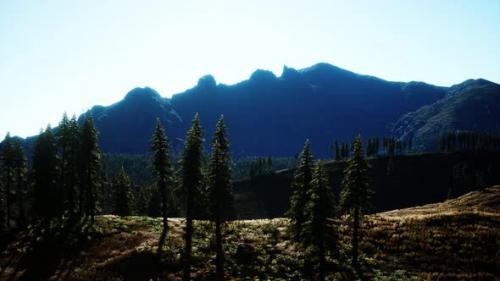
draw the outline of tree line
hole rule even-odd
[[[366,143],[362,144],[365,148],[366,153],[364,154],[368,157],[371,157],[383,155],[390,156],[398,155],[402,155],[413,151],[413,145],[411,139],[407,140],[399,140],[393,137],[386,137],[382,138],[371,138],[367,139]],[[340,142],[336,139],[330,146],[332,158],[339,161],[349,159],[353,148],[351,143]]]
[[[29,223],[41,222],[46,225],[55,220],[79,221],[83,219],[93,224],[95,220],[95,215],[99,212],[98,199],[102,197],[102,188],[107,185],[102,172],[102,157],[98,145],[98,133],[95,127],[92,116],[88,115],[80,126],[75,117],[69,119],[65,114],[56,132],[49,126],[40,133],[33,146],[33,156],[30,170],[20,140],[7,135],[0,150],[2,188],[0,192],[0,231],[10,230],[11,226],[20,228]],[[190,280],[192,241],[194,229],[193,222],[202,207],[207,218],[214,222],[216,242],[216,275],[218,280],[224,279],[224,258],[222,230],[223,224],[234,215],[232,192],[229,141],[226,135],[226,127],[223,117],[219,119],[211,143],[211,150],[208,158],[203,153],[203,131],[197,114],[186,136],[184,148],[178,164],[179,169],[175,171],[172,162],[169,142],[161,123],[158,119],[151,141],[151,159],[155,181],[154,197],[159,203],[163,225],[157,251],[160,256],[168,233],[168,210],[174,189],[179,193],[179,197],[184,201],[186,226],[184,238],[185,242],[183,259],[184,263],[183,280]],[[133,191],[130,178],[123,168],[111,184],[113,192],[111,198],[112,212],[121,215],[131,215]],[[11,210],[15,204],[17,212],[15,219]],[[25,218],[25,213],[29,213],[29,222]]]
[[[8,133],[0,149],[1,176],[2,184],[0,192],[1,210],[0,228],[9,230],[12,226],[21,227],[34,220],[47,223],[56,218],[64,217],[73,219],[82,218],[89,219],[93,223],[96,212],[96,190],[100,187],[102,175],[100,161],[101,155],[97,143],[97,131],[90,115],[79,125],[75,117],[69,119],[65,113],[56,133],[49,126],[40,132],[33,146],[33,153],[30,168],[19,138],[11,138]],[[17,214],[14,216],[12,210]]]
[[[454,132],[450,132],[441,136],[439,139],[439,150],[442,152],[471,151],[493,151],[500,150],[500,135],[496,134],[475,132],[465,131],[456,131]]]
[[[134,208],[131,203],[135,194],[133,184],[123,166],[118,174],[109,184],[102,172],[102,157],[98,144],[98,132],[90,115],[79,124],[74,116],[70,119],[64,115],[56,131],[49,126],[40,133],[33,146],[33,158],[29,166],[20,141],[7,135],[0,150],[2,188],[1,193],[1,229],[7,230],[14,225],[21,227],[34,222],[49,222],[62,219],[95,221],[95,215],[100,212],[98,202],[103,200],[103,188],[111,185],[111,212],[118,215],[131,215]],[[160,256],[169,232],[168,216],[175,200],[181,200],[184,208],[185,226],[183,260],[183,280],[191,280],[192,248],[194,226],[193,221],[204,211],[206,218],[215,223],[215,276],[217,280],[224,280],[224,264],[223,225],[234,216],[230,147],[224,119],[220,117],[210,144],[211,149],[208,156],[204,155],[203,142],[204,138],[199,115],[195,116],[185,138],[184,148],[178,162],[174,165],[170,144],[161,123],[158,119],[151,140],[151,164],[155,183],[150,200],[155,199],[162,218],[162,229],[159,239],[157,252]],[[305,145],[297,160],[290,201],[290,208],[286,214],[291,220],[289,231],[293,240],[301,246],[323,281],[326,273],[326,257],[327,253],[338,257],[337,222],[341,214],[349,214],[352,231],[352,267],[359,268],[358,249],[363,213],[367,210],[370,194],[366,173],[368,168],[361,139],[358,135],[351,144],[338,204],[334,202],[329,179],[321,163],[314,160],[309,141]],[[257,168],[273,165],[269,159],[255,161]],[[12,208],[15,204],[17,212],[14,217]],[[179,195],[173,199],[176,191]]]

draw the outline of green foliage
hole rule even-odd
[[[202,143],[203,141],[202,130],[198,114],[196,114],[192,122],[192,126],[187,133],[184,149],[181,160],[181,189],[185,196],[186,200],[186,225],[184,259],[184,279],[188,281],[191,270],[191,260],[192,244],[194,207],[194,199],[200,188],[203,179],[202,168]]]
[[[496,134],[481,133],[468,131],[457,131],[445,134],[439,138],[439,150],[442,152],[471,151],[496,151],[500,150],[500,135]]]
[[[164,224],[163,229],[166,231],[168,224],[167,214],[168,208],[167,204],[168,200],[168,196],[171,192],[172,181],[172,170],[169,153],[169,146],[168,141],[161,123],[160,119],[157,119],[152,141],[151,148],[153,152],[153,159],[152,159],[157,188],[158,188],[161,198],[162,215]]]
[[[70,120],[65,113],[59,125],[57,136],[57,143],[60,148],[61,170],[61,186],[65,205],[65,209],[72,213],[76,211],[77,205],[78,174],[79,132],[79,126],[74,115]]]
[[[101,153],[98,144],[98,133],[95,127],[92,116],[88,115],[86,118],[81,128],[80,135],[80,165],[79,169],[80,183],[80,190],[79,199],[80,205],[79,212],[90,217],[93,223],[96,210],[96,190],[101,183],[101,174],[102,176],[101,167]]]
[[[102,156],[102,160],[103,170],[107,178],[113,178],[119,175],[122,166],[127,170],[130,177],[135,184],[141,186],[146,186],[152,184],[154,181],[153,170],[151,160],[151,156],[146,154],[142,155],[114,154],[108,154],[104,153]]]
[[[233,207],[233,199],[231,179],[231,173],[232,173],[230,165],[231,161],[229,147],[229,142],[226,136],[226,127],[222,115],[219,121],[218,121],[212,141],[212,148],[210,156],[208,172],[208,197],[210,201],[210,211],[212,220],[225,220],[233,216],[234,216]]]
[[[343,211],[353,211],[354,209],[365,210],[368,208],[370,200],[370,191],[368,185],[368,179],[367,174],[368,164],[364,157],[361,138],[360,135],[354,139],[352,146],[352,157],[348,160],[347,165],[344,171],[344,177],[341,185],[342,185],[340,205]]]
[[[237,160],[234,164],[232,168],[233,173],[233,180],[241,180],[247,178],[253,179],[262,176],[271,174],[278,170],[289,169],[295,167],[295,158],[291,157],[272,157],[248,157]]]
[[[161,193],[166,193],[167,184],[168,185],[172,183],[172,170],[169,153],[169,148],[168,139],[166,135],[159,119],[157,121],[151,144],[151,149],[153,153],[153,158],[152,160],[156,182]]]
[[[311,188],[311,184],[313,168],[313,157],[310,145],[309,140],[306,140],[304,147],[300,155],[297,168],[295,170],[294,176],[291,187],[293,192],[290,199],[290,207],[286,214],[291,218],[291,231],[296,239],[300,239],[302,232],[302,228],[305,221],[304,209],[308,200],[308,193]]]
[[[57,154],[57,143],[49,125],[46,130],[40,134],[35,143],[33,149],[33,159],[32,163],[33,167],[33,181],[34,203],[34,211],[35,215],[42,219],[50,219],[61,215],[62,213],[63,199],[59,183],[59,158]]]
[[[158,250],[159,253],[162,249],[166,238],[168,227],[168,208],[167,204],[168,200],[168,196],[171,190],[167,188],[172,186],[172,169],[170,161],[168,140],[163,129],[160,119],[158,117],[156,124],[151,146],[153,153],[153,161],[154,173],[158,190],[161,197],[161,206],[163,222],[163,230],[160,236]]]
[[[333,208],[333,201],[328,178],[321,164],[317,162],[314,168],[311,183],[311,188],[307,193],[308,201],[304,210],[305,216],[305,220],[300,240],[305,248],[309,259],[320,272],[320,280],[324,279],[325,253],[327,249],[335,253],[337,252],[336,237],[336,231],[328,219],[334,215]]]
[[[114,203],[113,214],[121,216],[128,216],[132,214],[132,204],[133,200],[132,183],[129,177],[123,168],[122,169],[119,176],[114,179],[113,184],[113,198]]]
[[[16,203],[18,203],[16,222],[19,226],[24,224],[24,202],[26,194],[26,179],[27,169],[26,158],[20,140],[16,138],[11,138],[9,134],[7,134],[0,150],[0,231],[4,228],[10,228],[11,222],[14,219],[12,206]]]
[[[223,267],[224,253],[222,243],[222,239],[221,224],[230,217],[233,209],[233,203],[231,177],[229,142],[226,136],[226,126],[224,122],[223,116],[221,116],[216,126],[216,130],[212,139],[212,148],[209,161],[208,188],[208,195],[210,202],[211,219],[215,222],[216,250],[216,275],[218,280],[223,280],[224,271]]]
[[[367,173],[368,165],[364,157],[361,135],[354,139],[352,146],[352,156],[348,161],[344,173],[344,177],[342,181],[341,201],[340,202],[341,208],[344,212],[348,212],[351,214],[353,231],[352,238],[352,264],[354,268],[358,268],[358,252],[359,230],[363,212],[369,207],[370,193],[368,182]]]

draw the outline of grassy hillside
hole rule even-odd
[[[364,237],[361,247],[363,253],[361,277],[367,280],[498,280],[500,264],[498,249],[500,241],[500,185],[440,203],[374,214],[365,217]],[[74,228],[64,228],[56,224],[43,228],[34,226],[13,237],[2,239],[0,262],[0,280],[180,280],[182,266],[180,262],[182,251],[183,219],[170,219],[170,231],[163,255],[159,259],[156,253],[157,240],[161,230],[161,220],[157,218],[135,217],[100,216],[94,226],[90,227],[83,221]],[[228,223],[224,230],[225,236],[226,268],[228,280],[292,280],[311,279],[311,273],[300,247],[291,242],[286,231],[288,219],[278,218],[270,220],[244,220]],[[207,221],[195,221],[193,280],[209,280],[214,269],[214,251],[213,226]],[[337,222],[341,231],[340,241],[341,251],[339,256],[328,256],[329,280],[353,280],[357,277],[348,266],[349,232],[346,217]]]

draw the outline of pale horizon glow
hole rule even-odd
[[[357,73],[370,75],[392,81],[422,81],[436,85],[449,86],[471,78],[481,78],[500,83],[500,1],[488,0],[401,1],[397,0],[373,1],[264,1],[164,1],[76,0],[20,1],[0,0],[0,139],[8,132],[23,137],[34,135],[49,124],[56,127],[64,112],[78,115],[96,105],[109,105],[122,99],[132,88],[150,86],[166,98],[193,87],[202,75],[212,74],[218,83],[233,84],[246,79],[257,69],[267,69],[280,76],[284,65],[300,69],[321,62],[326,62]]]

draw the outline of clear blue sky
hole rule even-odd
[[[151,86],[167,97],[193,86],[202,75],[213,74],[218,82],[229,84],[245,79],[257,68],[269,69],[280,75],[284,64],[298,69],[320,62],[327,62],[352,71],[398,81],[418,80],[445,86],[461,82],[466,79],[482,77],[500,83],[500,1],[464,0],[447,0],[339,1],[275,1],[269,0],[233,1],[199,1],[177,0],[145,1],[67,0],[0,0],[0,138],[9,130],[13,135],[27,136],[35,134],[49,123],[56,125],[64,112],[79,114],[96,104],[108,105],[119,100],[131,89],[137,86]]]

